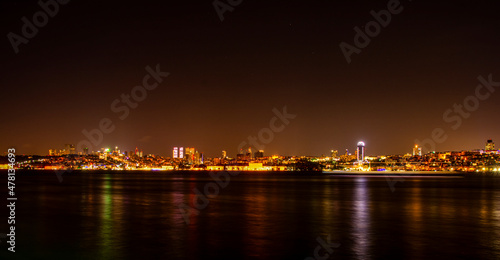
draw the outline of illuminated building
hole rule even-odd
[[[252,159],[252,151],[251,147],[249,147],[247,153],[245,154],[246,160],[248,160]]]
[[[224,149],[222,152],[222,159],[225,159],[227,157],[227,153]]]
[[[192,163],[197,163],[196,154],[199,152],[194,150],[196,149],[192,147],[189,150],[189,158],[188,158],[191,164]]]
[[[199,152],[197,151],[195,151],[195,153],[191,155],[192,159],[192,161],[191,159],[192,163],[197,164],[201,164],[201,156]]]
[[[178,147],[174,147],[173,150],[173,157],[174,159],[178,158],[179,154],[179,148]]]
[[[418,147],[418,145],[415,145],[414,149],[413,147],[413,156],[422,156],[422,151],[421,147]]]
[[[338,158],[338,150],[331,150],[331,158]]]
[[[189,164],[197,163],[196,162],[196,155],[195,155],[197,152],[194,147],[187,147],[185,150],[184,158],[186,158]]]
[[[357,156],[357,160],[358,162],[362,162],[364,160],[365,152],[365,143],[361,141],[357,143],[357,150],[356,152]]]
[[[487,140],[485,148],[486,151],[491,151],[495,150],[495,145],[493,141],[491,140],[493,139],[488,139],[490,140]]]
[[[179,158],[182,159],[184,158],[184,149],[185,148],[181,147],[179,149]]]
[[[264,150],[259,150],[259,151],[254,153],[254,158],[260,158],[264,157]]]
[[[69,155],[76,154],[76,150],[74,145],[70,144],[65,144],[64,154]]]
[[[186,147],[184,151],[184,158],[188,160],[188,163],[191,159],[190,153],[191,149],[190,147]]]

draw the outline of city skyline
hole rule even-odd
[[[87,148],[77,151],[74,144],[64,144],[61,149],[54,148],[48,149],[48,152],[39,154],[22,154],[25,155],[36,155],[41,156],[50,155],[88,155],[103,152],[117,152],[122,154],[133,153],[141,157],[151,155],[162,156],[167,158],[178,159],[188,158],[195,155],[210,158],[237,158],[238,154],[243,154],[250,153],[252,158],[257,153],[267,156],[304,156],[321,157],[328,156],[328,152],[320,154],[292,154],[266,153],[265,150],[260,150],[250,147],[236,151],[232,154],[227,152],[227,150],[220,150],[218,155],[208,155],[203,151],[195,147],[179,146],[171,147],[170,152],[156,153],[151,153],[138,147],[126,149],[120,146],[105,146],[95,150],[90,150]],[[402,155],[409,154],[415,156],[420,156],[435,152],[443,153],[444,152],[471,151],[499,151],[493,139],[487,139],[482,147],[454,150],[430,150],[416,144],[410,147],[411,149],[405,152],[390,154],[382,154],[366,153],[366,145],[364,141],[358,141],[354,149],[344,148],[336,148],[330,149],[330,154],[342,155],[342,154],[355,155],[358,162],[363,161],[363,158],[367,156]],[[360,151],[362,155],[359,157]],[[10,147],[16,149],[15,147]]]
[[[500,48],[498,2],[489,0],[424,1],[404,0],[303,1],[225,0],[189,1],[142,1],[0,0],[1,61],[0,164],[4,188],[3,224],[0,228],[1,259],[249,259],[500,259],[500,146],[500,83]]]
[[[406,151],[415,141],[432,138],[434,129],[443,129],[447,140],[436,144],[436,150],[459,150],[475,147],[485,139],[499,139],[500,122],[496,114],[500,105],[497,88],[500,76],[497,64],[500,41],[490,33],[497,30],[496,14],[490,2],[474,3],[475,9],[468,0],[454,4],[399,1],[395,8],[387,5],[392,1],[361,1],[349,3],[324,2],[305,5],[298,2],[284,4],[254,1],[241,3],[234,11],[225,13],[223,23],[212,4],[156,3],[154,8],[147,6],[120,6],[118,12],[114,3],[101,3],[97,8],[93,3],[73,2],[60,4],[57,14],[26,43],[20,44],[16,53],[8,37],[2,41],[5,52],[2,83],[6,87],[0,100],[7,108],[0,113],[8,122],[0,131],[0,149],[14,146],[22,153],[44,154],[53,144],[76,143],[86,138],[82,131],[98,129],[102,119],[109,119],[113,127],[98,146],[142,147],[153,154],[167,153],[166,148],[181,144],[198,147],[210,155],[218,154],[221,149],[232,151],[250,136],[256,137],[275,115],[273,110],[286,108],[295,118],[264,147],[270,153],[320,155],[335,147],[353,149],[352,143],[363,139],[373,148],[368,151],[377,154],[394,154]],[[27,2],[4,2],[1,7],[8,11],[1,26],[4,33],[23,36],[22,27],[43,7]],[[347,63],[342,42],[361,51],[350,56]],[[378,21],[379,33],[366,32],[366,26]],[[360,48],[354,40],[370,36],[366,47]],[[91,22],[86,16],[94,12]],[[391,18],[383,17],[391,10]]]

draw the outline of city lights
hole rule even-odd
[[[347,148],[344,154],[339,154],[338,150],[332,149],[328,156],[301,156],[267,155],[264,150],[254,151],[250,149],[244,150],[232,157],[224,150],[219,157],[210,158],[194,147],[172,147],[171,157],[151,154],[145,154],[138,148],[128,151],[120,151],[116,145],[113,150],[107,147],[96,151],[83,150],[76,152],[71,144],[66,144],[64,150],[50,149],[47,156],[28,156],[23,160],[18,161],[16,167],[20,169],[51,170],[125,170],[170,171],[180,170],[205,171],[288,171],[321,170],[326,173],[330,173],[346,171],[351,172],[377,173],[382,171],[387,173],[408,172],[499,172],[500,162],[500,151],[494,150],[494,143],[491,139],[486,142],[485,149],[463,151],[431,152],[424,154],[418,145],[412,146],[412,153],[400,155],[367,155],[366,145],[364,141],[357,142],[355,153],[351,154]],[[0,169],[4,169],[8,165],[0,163]]]

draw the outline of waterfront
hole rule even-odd
[[[16,181],[17,201],[16,246],[17,252],[7,259],[137,259],[302,259],[313,256],[319,237],[341,245],[333,251],[329,259],[440,259],[444,257],[468,259],[500,259],[500,178],[479,176],[449,176],[405,177],[390,188],[390,182],[383,176],[337,176],[325,174],[269,173],[241,173],[231,178],[227,186],[220,189],[217,197],[209,199],[209,204],[198,213],[190,215],[188,225],[178,206],[182,203],[189,205],[194,197],[193,189],[203,190],[204,186],[215,181],[206,173],[106,172],[76,172],[63,175],[63,182],[59,182],[54,172],[19,172]],[[5,248],[0,254],[3,260],[8,252]],[[6,185],[6,178],[2,178],[2,185]]]

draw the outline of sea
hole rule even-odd
[[[15,226],[15,253],[8,250],[10,236],[0,236],[0,259],[294,259],[500,259],[500,177],[470,174],[433,176],[372,175],[277,172],[197,172],[75,171],[63,174],[60,180],[54,171],[17,171],[15,183],[15,225],[8,225],[8,217],[12,214],[8,206],[7,171],[1,171],[0,183],[3,187],[0,234],[9,234],[11,226]]]

